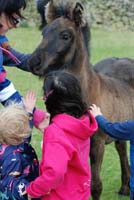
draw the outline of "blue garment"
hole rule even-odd
[[[28,71],[28,66],[27,61],[30,55],[26,54],[23,54],[19,52],[14,49],[10,48],[10,52],[16,57],[20,60],[20,63],[15,63],[15,61],[1,49],[0,50],[0,104],[1,102],[4,106],[8,101],[14,100],[18,102],[21,102],[21,96],[17,90],[15,89],[13,84],[10,80],[6,79],[6,74],[4,78],[3,79],[3,74],[7,72],[5,70],[3,66],[3,65],[8,66],[15,66],[23,70]],[[1,47],[3,43],[7,43],[8,41],[8,39],[4,36],[0,36],[0,45]]]
[[[30,181],[33,181],[38,175],[38,160],[36,154],[34,150],[29,142],[25,142],[21,144],[16,146],[14,145],[10,145],[6,146],[1,144],[0,147],[0,199],[3,200],[7,200],[5,199],[12,200],[26,200],[28,196],[20,196],[20,192],[24,191],[26,185],[28,185]]]
[[[98,122],[98,126],[105,132],[111,136],[117,138],[121,140],[129,140],[130,142],[130,168],[131,172],[130,179],[130,183],[131,197],[133,193],[133,197],[134,195],[134,120],[130,120],[122,122],[113,122],[113,123],[108,121],[104,116],[100,115],[99,114],[96,118],[97,122]],[[132,200],[132,197],[131,198]]]
[[[134,200],[134,192],[131,191],[130,194],[130,200]]]

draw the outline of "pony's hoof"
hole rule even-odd
[[[124,187],[120,189],[118,193],[119,195],[128,196],[130,195],[130,189],[128,187]]]

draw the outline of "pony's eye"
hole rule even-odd
[[[72,39],[71,38],[71,33],[66,31],[64,31],[60,34],[60,38],[64,40]]]

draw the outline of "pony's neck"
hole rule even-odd
[[[81,83],[82,91],[83,91],[84,99],[89,103],[87,104],[93,103],[92,100],[93,99],[95,99],[94,94],[95,96],[98,92],[96,91],[99,91],[99,78],[95,71],[93,69],[91,64],[90,63],[90,57],[89,57],[86,45],[85,46],[84,42],[80,42],[83,40],[79,38],[79,41],[77,41],[78,43],[77,48],[75,53],[75,57],[73,65],[71,68],[71,70],[79,79]],[[90,93],[87,93],[87,91],[90,91]],[[96,93],[94,92],[95,90],[96,92]]]

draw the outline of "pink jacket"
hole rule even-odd
[[[35,198],[39,197],[43,200],[88,200],[90,196],[91,173],[89,164],[90,138],[98,128],[97,123],[94,117],[89,113],[90,117],[90,121],[88,115],[85,115],[78,119],[66,114],[59,114],[54,117],[51,123],[45,131],[43,140],[42,159],[40,165],[40,176],[33,181],[26,189],[28,194]]]

